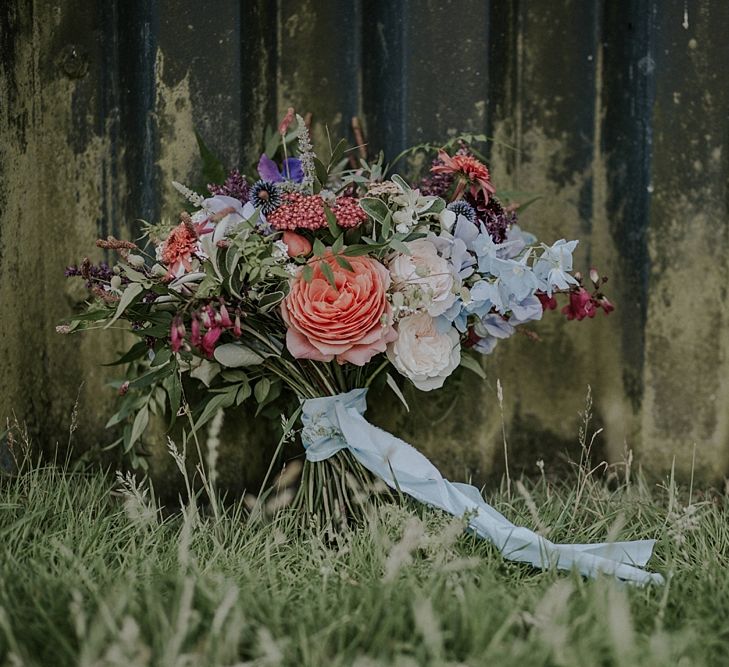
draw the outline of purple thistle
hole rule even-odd
[[[249,186],[244,176],[240,174],[239,169],[232,169],[223,185],[210,184],[207,186],[209,191],[212,195],[220,195],[229,196],[237,199],[244,204],[249,201]]]

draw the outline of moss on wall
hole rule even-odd
[[[333,135],[347,134],[351,115],[363,115],[371,154],[465,130],[491,134],[491,168],[500,187],[537,193],[544,197],[523,216],[524,225],[545,239],[580,237],[579,269],[595,265],[610,277],[609,292],[619,306],[613,317],[569,324],[553,314],[538,326],[540,343],[518,336],[485,360],[488,383],[463,373],[449,381],[449,393],[408,396],[413,411],[404,413],[394,399],[373,411],[373,418],[420,446],[449,476],[482,480],[503,467],[502,413],[514,470],[559,469],[565,449],[575,451],[580,410],[591,385],[603,455],[620,462],[626,448],[634,449],[645,468],[661,474],[673,465],[687,478],[695,461],[698,476],[718,480],[729,468],[729,302],[725,278],[729,269],[727,89],[721,78],[729,50],[720,27],[729,23],[729,5],[701,0],[683,22],[684,3],[651,3],[622,10],[615,3],[461,3],[458,14],[448,3],[354,3],[352,8],[336,2],[221,3],[213,17],[191,0],[178,1],[174,14],[161,5],[98,3],[94,13],[82,2],[34,3],[15,0],[0,7],[0,194],[0,373],[0,417],[16,413],[45,444],[65,443],[73,404],[79,394],[78,448],[109,441],[102,428],[115,396],[105,383],[111,375],[98,366],[121,342],[110,334],[69,338],[55,335],[54,324],[77,307],[83,294],[60,278],[65,264],[76,261],[100,234],[133,234],[135,215],[175,216],[179,204],[169,184],[172,179],[194,182],[199,168],[193,129],[231,166],[254,163],[264,128],[293,104],[314,114],[314,137],[326,154],[326,125]],[[270,437],[270,425],[243,412],[227,418],[223,449],[225,486],[238,492],[255,484],[263,464],[249,452]],[[155,473],[174,490],[174,478],[163,436],[152,440]],[[460,36],[462,49],[437,37],[446,33]],[[496,399],[496,380],[503,386],[503,405]]]

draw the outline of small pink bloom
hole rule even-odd
[[[176,353],[182,348],[186,331],[183,323],[181,317],[176,317],[172,320],[170,335],[172,351]]]
[[[308,256],[312,251],[312,244],[306,237],[291,231],[284,231],[282,240],[286,244],[289,257]]]
[[[217,326],[208,330],[203,337],[200,349],[208,358],[212,358],[215,346],[222,333],[223,329]]]
[[[550,296],[543,292],[537,292],[536,295],[540,301],[543,309],[543,311],[556,309],[557,305],[557,301],[554,296]]]
[[[385,351],[388,343],[398,338],[392,323],[392,309],[386,297],[391,278],[388,270],[378,261],[366,256],[347,258],[354,271],[348,271],[340,266],[329,251],[324,257],[310,261],[313,272],[311,280],[307,283],[301,274],[291,280],[291,288],[282,305],[282,316],[287,327],[287,348],[294,357],[325,361],[337,360],[340,364],[347,362],[360,366],[366,364],[377,354]],[[321,269],[324,262],[331,268],[336,288],[329,283]]]
[[[278,131],[281,136],[284,136],[287,132],[288,128],[293,121],[295,116],[295,111],[293,107],[288,107],[287,113],[282,120],[279,126]]]
[[[220,312],[220,324],[225,328],[229,328],[233,326],[232,320],[231,320],[227,309],[225,303],[221,301]]]
[[[609,314],[615,310],[615,306],[606,297],[602,296],[598,301],[598,306],[602,308],[607,316]]]
[[[191,342],[194,347],[199,347],[202,341],[201,329],[199,319],[195,316],[192,321],[191,328]]]
[[[570,292],[570,303],[562,309],[562,313],[566,315],[568,320],[576,319],[581,320],[587,317],[593,318],[596,313],[595,305],[591,295],[583,288]]]

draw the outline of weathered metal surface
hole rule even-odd
[[[611,317],[569,324],[554,315],[540,325],[541,343],[520,338],[500,347],[486,363],[488,384],[463,374],[451,382],[449,394],[412,397],[413,413],[403,414],[395,404],[376,411],[377,419],[414,441],[451,474],[479,478],[502,469],[502,412],[494,390],[498,378],[503,386],[503,414],[514,466],[534,471],[537,459],[546,459],[548,468],[575,436],[588,383],[594,389],[596,426],[604,426],[603,451],[617,461],[627,444],[656,475],[675,465],[686,476],[695,453],[698,474],[714,480],[729,470],[729,308],[725,277],[729,268],[728,194],[729,87],[727,82],[729,6],[719,0],[540,1],[283,1],[149,2],[137,0],[35,2],[11,0],[0,5],[0,323],[1,417],[14,410],[46,444],[66,439],[71,409],[83,378],[78,443],[105,442],[101,427],[114,397],[96,363],[117,341],[101,335],[69,340],[54,334],[53,324],[72,309],[81,295],[60,279],[61,271],[101,233],[134,234],[136,217],[174,216],[179,205],[169,185],[173,178],[192,182],[199,169],[194,129],[229,166],[254,164],[264,131],[291,105],[312,114],[315,142],[326,154],[327,134],[351,136],[350,117],[362,117],[371,155],[383,147],[392,155],[411,143],[436,140],[462,131],[485,132],[495,138],[489,149],[493,174],[500,187],[544,196],[524,216],[524,224],[543,238],[581,237],[580,264],[602,268],[619,308]],[[266,438],[266,425],[240,414],[228,421],[229,487],[239,490],[255,477],[248,443]],[[167,460],[161,441],[155,456],[161,475]]]

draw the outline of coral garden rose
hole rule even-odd
[[[417,388],[423,391],[428,391],[442,387],[446,379],[460,363],[460,336],[456,328],[450,327],[446,333],[439,332],[433,319],[425,311],[402,318],[398,323],[398,338],[388,346],[387,355],[389,359],[400,373],[412,381]]]
[[[323,361],[337,360],[340,364],[347,362],[361,366],[370,361],[373,356],[386,350],[387,344],[395,340],[397,335],[392,325],[392,310],[387,298],[390,276],[388,270],[379,262],[367,256],[346,258],[353,271],[340,267],[332,253],[309,263],[313,271],[311,280],[307,282],[301,273],[291,281],[291,288],[282,305],[282,315],[287,328],[286,346],[294,357]],[[330,284],[322,270],[323,264],[329,265],[337,288]]]

